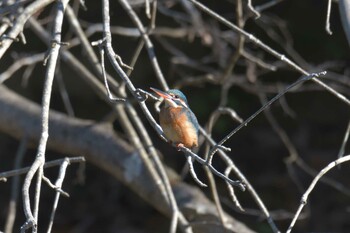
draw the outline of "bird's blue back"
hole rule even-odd
[[[175,89],[172,89],[168,91],[169,94],[173,94],[176,95],[185,102],[188,107],[189,108],[185,108],[184,107],[183,112],[184,110],[189,120],[192,124],[196,131],[196,132],[198,136],[199,130],[199,124],[197,119],[195,115],[189,107],[187,99],[185,95],[179,90]]]

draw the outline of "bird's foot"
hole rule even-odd
[[[177,151],[181,151],[181,148],[184,148],[186,146],[182,143],[177,143],[169,140],[168,142],[173,146],[176,147]]]
[[[181,151],[181,148],[184,147],[185,147],[183,143],[176,143],[175,145],[177,149],[177,151]]]

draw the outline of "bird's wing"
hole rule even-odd
[[[197,133],[198,136],[199,130],[199,124],[197,119],[194,113],[190,110],[189,109],[190,114],[189,115],[191,123],[193,124]]]

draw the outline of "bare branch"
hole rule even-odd
[[[198,179],[198,178],[194,170],[192,158],[191,156],[187,156],[187,160],[189,167],[190,172],[193,178],[196,182],[198,184],[203,187],[207,187],[207,185]]]
[[[319,180],[330,170],[336,166],[342,163],[346,162],[350,160],[350,155],[347,155],[330,163],[318,173],[318,174],[313,180],[308,188],[303,195],[301,199],[299,207],[295,214],[295,215],[288,228],[286,232],[289,233],[290,233],[294,226],[303,208],[307,203],[308,197],[316,185]]]
[[[58,177],[55,184],[56,190],[57,190],[56,195],[54,201],[53,208],[51,213],[49,225],[47,231],[49,233],[51,232],[52,227],[59,199],[61,193],[65,195],[67,194],[63,193],[62,193],[61,189],[67,167],[70,164],[69,159],[65,159],[63,163],[61,165],[59,171]]]
[[[349,120],[348,125],[343,139],[338,155],[338,159],[344,156],[345,150],[346,145],[348,141],[350,133],[350,122]]]
[[[281,60],[283,62],[284,62],[297,71],[306,76],[308,76],[312,75],[300,67],[284,55],[277,52],[273,49],[259,40],[259,39],[252,35],[241,29],[237,26],[231,23],[221,16],[211,10],[202,4],[195,0],[189,0],[202,10],[204,12],[210,15],[233,30],[243,35],[248,39],[267,52]],[[348,105],[350,105],[350,100],[343,95],[341,94],[318,79],[311,79],[315,82],[320,85],[328,91],[344,102]]]
[[[247,4],[249,9],[255,14],[255,19],[258,19],[260,17],[260,13],[256,10],[254,8],[252,5],[251,0],[247,0]]]
[[[246,126],[258,115],[282,96],[286,93],[291,89],[308,80],[313,79],[326,74],[326,72],[322,72],[317,74],[312,74],[309,76],[303,77],[293,83],[284,90],[274,97],[252,115],[244,121],[237,127],[233,130],[224,138],[218,143],[218,145],[222,145],[224,143],[242,128]],[[211,152],[209,157],[210,157],[217,152],[218,148],[213,148]]]
[[[44,168],[49,168],[60,165],[67,159],[69,160],[69,163],[78,163],[85,162],[85,158],[80,156],[81,157],[73,157],[69,158],[59,159],[51,161],[45,163]],[[24,167],[26,168],[22,168],[5,172],[0,173],[0,178],[9,178],[9,177],[22,175],[26,173],[30,170],[31,167]]]
[[[7,217],[5,227],[5,232],[13,232],[13,226],[15,221],[16,215],[16,210],[18,195],[20,187],[19,177],[15,177],[12,182],[11,189],[11,199],[9,205]],[[17,168],[21,167],[22,161],[26,151],[27,145],[27,138],[25,135],[21,140],[20,144],[19,145],[18,150],[16,154],[15,164],[14,165],[14,169],[19,169]],[[9,176],[2,176],[0,172],[0,174],[0,179],[4,178]]]
[[[35,1],[24,9],[22,13],[16,18],[16,21],[11,29],[6,36],[6,37],[1,36],[0,41],[0,60],[4,54],[12,43],[13,41],[14,40],[8,38],[17,38],[17,37],[23,30],[24,25],[29,18],[39,10],[43,8],[55,0],[38,0],[40,1]]]
[[[261,12],[271,7],[272,7],[281,2],[285,0],[271,0],[269,2],[265,3],[264,3],[261,5],[255,7],[255,9],[259,12]]]
[[[0,83],[2,83],[8,79],[17,71],[24,66],[32,65],[39,62],[43,61],[44,57],[44,54],[42,53],[40,54],[38,54],[25,57],[17,60],[5,71],[0,74]]]
[[[104,80],[105,87],[107,91],[108,98],[113,102],[116,102],[125,101],[125,99],[121,98],[114,97],[111,93],[107,79],[105,70],[104,53],[103,45],[102,45],[104,42],[104,40],[100,40],[98,41],[90,43],[93,45],[91,46],[98,46],[100,54],[101,64],[101,68]],[[122,61],[121,64],[122,65],[123,65]]]
[[[160,83],[165,90],[169,89],[159,65],[157,58],[156,58],[153,44],[149,38],[149,37],[139,18],[126,0],[119,0],[120,3],[129,15],[129,16],[134,23],[137,27],[140,32],[142,37],[145,42],[145,43],[149,57],[151,61],[151,63],[155,71],[157,77]]]
[[[33,228],[33,232],[37,232],[37,227],[40,196],[41,186],[41,182],[43,174],[43,166],[45,162],[46,144],[47,144],[49,125],[49,114],[52,85],[54,77],[56,65],[59,53],[61,37],[61,32],[62,24],[63,20],[64,10],[69,0],[62,0],[57,3],[57,10],[56,17],[54,25],[53,34],[53,41],[55,41],[51,48],[45,77],[45,81],[42,100],[42,111],[41,116],[42,120],[41,125],[41,135],[37,151],[37,155],[35,160],[29,172],[28,172],[24,182],[22,191],[23,199],[24,212],[26,216],[26,223],[22,226],[21,231],[24,231],[29,228]],[[34,175],[38,170],[38,174],[35,196],[34,208],[33,213],[30,205],[29,190],[30,186]]]
[[[348,45],[350,46],[350,1],[348,0],[340,0],[338,6],[339,4],[339,11],[341,16],[342,24],[344,30],[348,41]]]
[[[330,35],[332,35],[332,32],[330,28],[330,20],[331,10],[332,0],[328,0],[327,9],[326,24],[325,28],[326,32]]]

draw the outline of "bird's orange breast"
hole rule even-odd
[[[186,113],[186,109],[169,107],[170,108],[162,108],[160,114],[160,124],[163,130],[166,137],[170,140],[175,143],[182,143],[186,147],[190,148],[198,146],[198,138],[197,131],[189,120]]]

